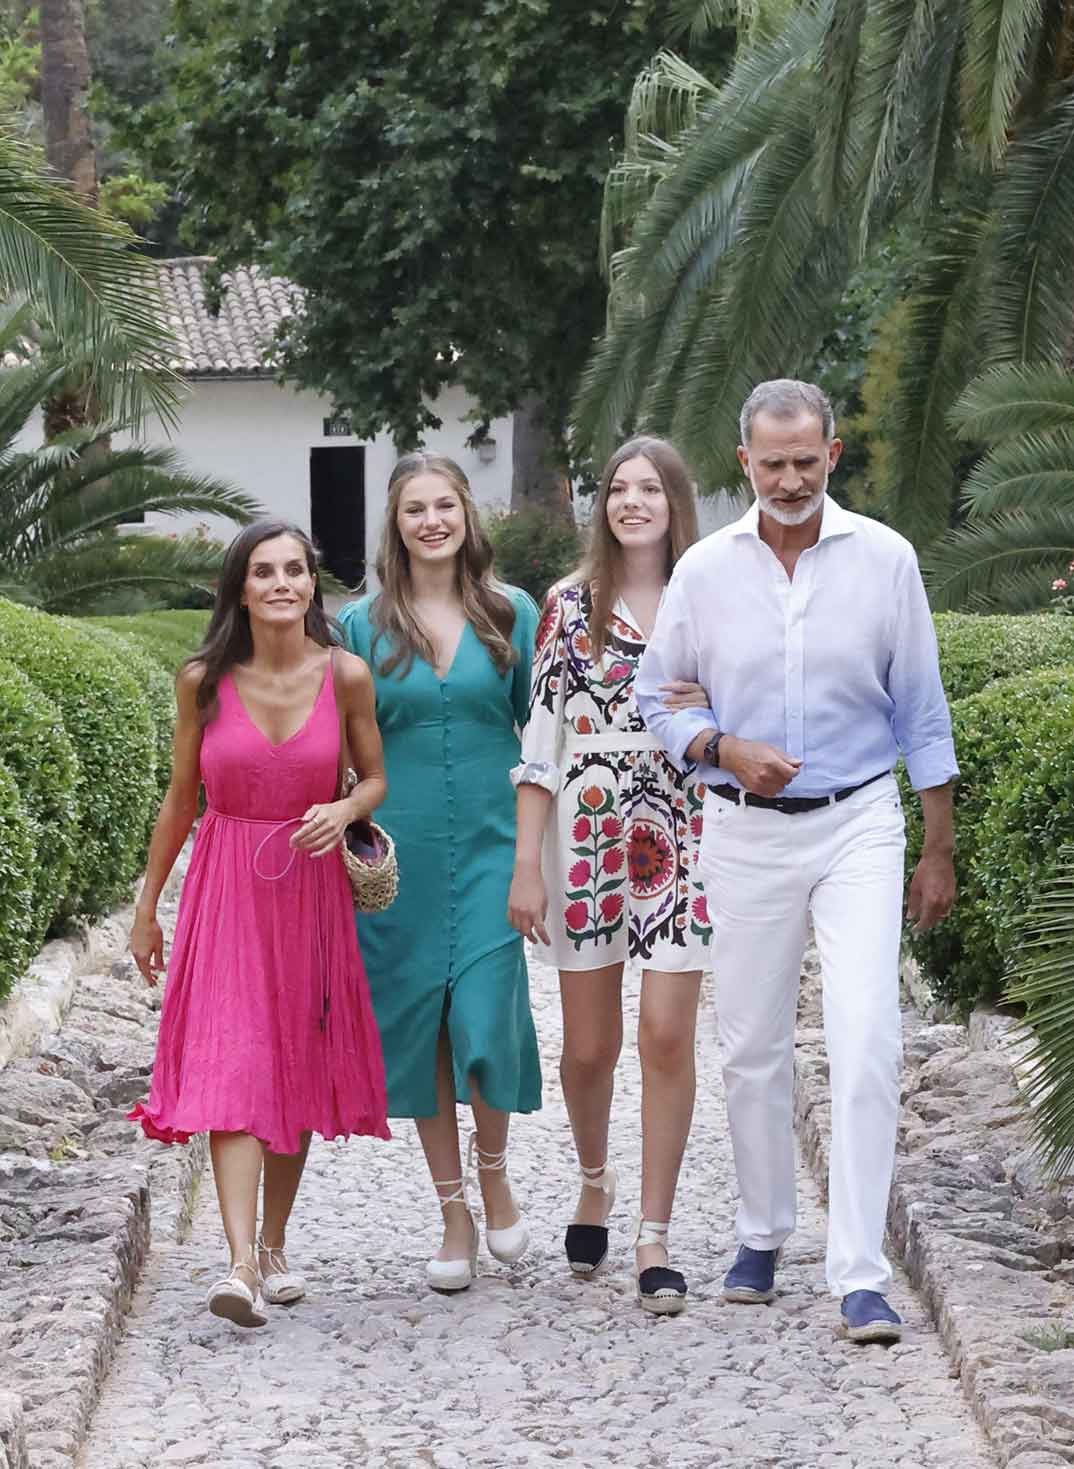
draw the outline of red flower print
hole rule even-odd
[[[571,903],[565,910],[564,919],[567,929],[576,932],[581,932],[586,928],[589,918],[589,912],[588,905],[584,902],[579,900]]]
[[[705,896],[698,896],[694,901],[692,906],[694,919],[700,924],[708,924],[710,920],[707,909],[707,901]]]
[[[628,857],[631,891],[636,897],[651,898],[663,892],[676,881],[675,849],[666,833],[653,823],[638,821],[631,826],[628,838]]]
[[[538,628],[535,640],[535,654],[539,654],[557,629],[560,615],[560,608],[558,599],[553,593],[545,604],[545,609]]]
[[[584,816],[576,819],[572,829],[574,842],[582,842],[591,836],[592,826],[589,818]]]
[[[590,879],[592,870],[589,862],[583,860],[575,863],[569,870],[568,879],[570,887],[574,889],[582,888]]]
[[[706,786],[704,782],[699,782],[696,788],[696,792],[697,798],[701,801],[703,801],[706,793]]]
[[[618,847],[608,849],[603,858],[603,870],[608,873],[615,874],[619,872],[624,862],[624,855],[622,849]]]
[[[690,819],[690,828],[692,836],[696,839],[700,838],[702,834],[702,818],[699,814],[695,814]]]
[[[621,820],[614,816],[606,816],[601,824],[601,830],[604,836],[609,838],[618,837],[621,833],[623,828]]]
[[[633,672],[633,668],[631,664],[621,661],[616,661],[608,671],[608,679],[611,681],[623,681],[630,677]]]
[[[619,894],[611,894],[602,898],[600,905],[601,913],[605,922],[611,923],[619,917],[623,907],[623,897]]]
[[[589,717],[583,714],[577,717],[575,721],[575,728],[577,733],[587,734],[593,732],[593,725]]]
[[[604,804],[605,794],[599,786],[590,786],[581,793],[580,800],[581,804],[593,811],[597,810]]]

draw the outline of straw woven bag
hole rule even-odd
[[[363,912],[380,912],[388,908],[398,894],[399,872],[394,842],[387,831],[370,818],[349,824],[345,831],[341,846],[344,863],[351,886],[356,909]],[[354,771],[348,771],[348,777],[353,776]]]
[[[362,912],[372,913],[386,910],[398,895],[399,871],[394,841],[386,830],[369,817],[346,826],[340,846],[356,909]],[[344,715],[340,712],[340,771],[338,785],[339,798],[345,797],[358,782],[358,776],[349,763]]]

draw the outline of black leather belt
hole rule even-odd
[[[856,792],[889,775],[891,771],[884,771],[856,785],[838,790],[831,796],[809,797],[784,797],[770,798],[757,795],[728,784],[717,785],[711,788],[715,794],[736,804],[743,798],[745,805],[778,811],[787,814],[798,814],[818,809],[844,800]]]

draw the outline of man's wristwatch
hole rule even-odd
[[[719,768],[719,748],[724,732],[717,730],[710,738],[704,746],[702,758],[705,763],[715,768]]]

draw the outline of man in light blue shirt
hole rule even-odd
[[[912,546],[891,529],[839,507],[825,492],[842,450],[827,397],[814,385],[781,379],[757,386],[742,410],[740,460],[757,498],[743,518],[690,548],[675,568],[635,685],[645,723],[675,759],[700,763],[707,788],[700,862],[715,937],[714,964],[728,1111],[741,1196],[736,1227],[741,1249],[723,1287],[727,1300],[771,1300],[778,1252],[795,1222],[792,1090],[796,997],[810,917],[821,957],[832,1099],[827,1276],[849,1336],[861,1341],[898,1339],[902,1323],[884,1297],[892,1275],[882,1247],[898,1117],[901,1044],[898,987],[904,852],[903,815],[892,768],[901,754],[923,805],[926,839],[905,905],[919,932],[946,917],[954,901],[952,784],[958,773],[932,621]],[[701,683],[711,707],[670,711],[663,702],[665,686],[678,680]]]

